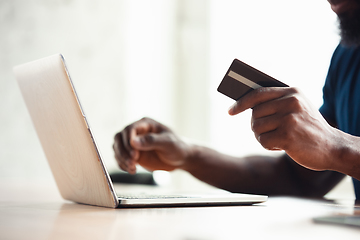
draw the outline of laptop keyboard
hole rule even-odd
[[[183,198],[193,198],[189,196],[179,195],[151,195],[143,194],[145,195],[140,194],[142,195],[118,195],[117,194],[118,198],[125,199],[166,199]]]

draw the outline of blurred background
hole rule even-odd
[[[74,83],[106,164],[110,172],[118,170],[112,151],[113,136],[128,124],[144,116],[151,117],[173,128],[176,133],[190,141],[203,144],[233,155],[240,156],[252,154],[280,154],[266,151],[257,143],[250,128],[250,111],[234,117],[227,115],[227,109],[234,102],[216,91],[217,87],[233,59],[237,58],[290,85],[299,87],[317,108],[322,105],[322,88],[332,53],[339,41],[336,18],[327,1],[301,0],[296,1],[278,0],[195,0],[91,0],[0,0],[0,175],[2,180],[54,181],[12,72],[13,66],[57,53],[64,55]],[[185,172],[175,171],[170,175],[171,184],[184,188],[206,187]]]

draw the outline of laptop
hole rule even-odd
[[[113,208],[130,207],[151,207],[229,205],[248,205],[267,201],[267,196],[259,195],[226,193],[221,195],[187,195],[122,197],[117,195],[101,156],[76,92],[63,56],[59,54],[50,56],[14,67],[14,72],[28,110],[60,193],[64,199],[79,203]]]

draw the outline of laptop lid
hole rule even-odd
[[[61,195],[65,199],[76,202],[87,204],[109,207],[117,207],[118,200],[114,193],[114,189],[97,148],[89,126],[77,96],[63,57],[60,53],[52,56],[14,67],[14,72],[33,123],[52,172]]]

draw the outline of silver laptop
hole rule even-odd
[[[43,149],[61,195],[64,199],[79,203],[115,208],[120,207],[185,206],[230,205],[255,204],[267,201],[267,196],[243,194],[231,194],[200,196],[191,195],[187,196],[182,195],[137,197],[121,197],[116,194],[115,190],[95,142],[94,138],[65,64],[64,57],[58,54],[14,67],[14,72]]]

